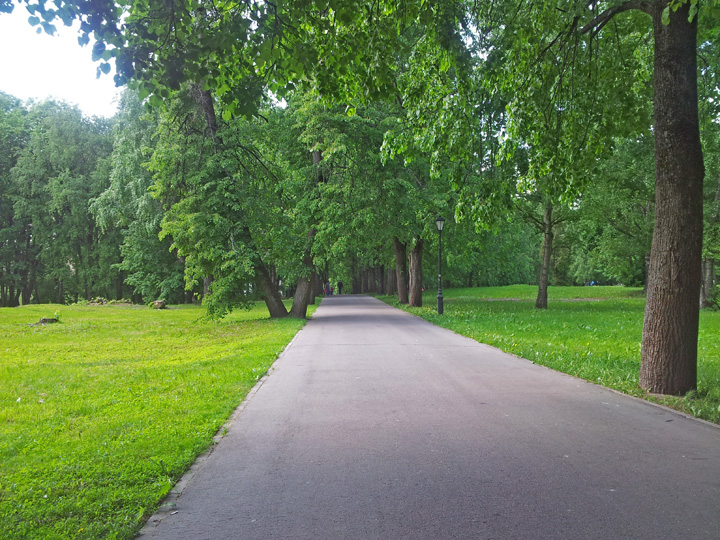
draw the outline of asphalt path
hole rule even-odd
[[[247,401],[220,442],[179,485],[163,509],[143,528],[142,538],[174,540],[227,539],[414,539],[528,540],[533,539],[720,539],[720,428],[550,370],[444,330],[368,296],[327,297]]]

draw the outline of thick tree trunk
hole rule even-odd
[[[406,278],[407,274],[407,256],[406,245],[396,237],[394,239],[395,267],[396,271],[396,281],[398,297],[398,302],[402,304],[407,304],[409,301],[408,290],[408,286]]]
[[[291,316],[299,318],[306,318],[307,314],[307,310],[312,292],[311,282],[309,277],[299,277],[293,300],[293,303],[290,312]]]
[[[309,273],[309,276],[303,276],[299,278],[293,299],[293,303],[290,312],[291,316],[304,319],[307,315],[307,307],[313,295],[312,277],[315,272],[309,246],[304,253],[303,264]],[[308,238],[311,242],[317,231],[313,229],[308,232]]]
[[[324,286],[323,280],[320,275],[317,271],[313,271],[312,278],[312,290],[310,296],[309,304],[315,305],[316,301],[316,297],[323,296],[323,292]]]
[[[283,302],[280,294],[268,268],[261,262],[256,268],[259,284],[263,291],[264,300],[268,309],[271,318],[282,318],[288,316],[288,312]]]
[[[548,305],[548,284],[554,236],[552,218],[552,213],[553,207],[551,203],[547,203],[545,207],[543,222],[544,226],[544,235],[542,251],[542,260],[539,281],[538,293],[536,301],[535,307],[539,309],[547,309]]]
[[[413,307],[422,307],[422,262],[423,240],[419,238],[416,241],[415,246],[410,251],[410,268],[409,305]]]
[[[696,54],[697,16],[688,23],[690,2],[681,5],[676,12],[670,11],[670,25],[661,24],[662,11],[667,2],[658,0],[653,3],[653,17],[655,50],[654,73],[655,154],[656,170],[656,210],[642,341],[642,358],[639,385],[648,392],[681,395],[697,387],[697,351],[703,222],[702,191],[704,168],[699,134]]]
[[[314,272],[312,257],[308,248],[304,254],[303,263],[306,268],[310,269],[310,275],[301,277],[298,280],[290,312],[291,316],[304,319],[307,315],[307,308],[313,294],[312,276]],[[309,237],[313,237],[316,231],[312,230],[308,234]]]
[[[210,275],[207,277],[203,278],[203,298],[205,298],[209,295],[211,291],[211,287],[213,279]]]

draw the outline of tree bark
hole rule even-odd
[[[552,214],[553,207],[552,203],[546,203],[544,212],[543,223],[543,231],[544,235],[542,251],[542,260],[539,281],[538,292],[535,307],[539,309],[547,309],[548,305],[548,285],[554,235],[553,229]]]
[[[282,318],[288,316],[288,312],[285,306],[275,283],[267,267],[261,262],[256,268],[259,284],[263,291],[264,300],[268,309],[271,318]]]
[[[383,266],[377,266],[375,269],[376,293],[379,294],[384,294],[386,286],[385,283],[385,272]]]
[[[406,278],[407,272],[407,256],[406,245],[396,237],[394,239],[395,267],[396,271],[396,283],[398,295],[398,302],[402,304],[409,304],[408,285]]]
[[[386,267],[387,271],[386,282],[386,289],[385,294],[391,296],[395,294],[396,290],[396,271],[390,266]]]
[[[304,253],[303,263],[310,273],[308,276],[301,276],[298,281],[290,312],[291,316],[304,319],[307,315],[307,307],[313,294],[312,275],[314,273],[312,257],[309,248]],[[316,231],[312,230],[308,233],[309,237],[313,237]]]
[[[309,304],[310,297],[312,293],[311,288],[310,278],[306,277],[299,277],[290,313],[291,316],[304,319],[307,315],[307,307]]]
[[[643,329],[640,387],[652,393],[681,395],[697,387],[697,351],[703,222],[702,215],[704,167],[699,133],[696,55],[697,16],[689,23],[689,2],[681,5],[676,12],[670,11],[670,24],[664,26],[660,18],[667,2],[658,0],[652,4],[655,48],[654,71],[655,158],[656,166],[656,212],[650,261],[647,300]]]
[[[207,277],[203,278],[203,298],[206,298],[210,293],[213,279],[211,275]]]
[[[714,289],[716,273],[715,268],[715,261],[711,258],[706,260],[702,261],[702,279],[700,303],[700,308],[706,308],[711,307],[713,302],[712,293]]]
[[[413,307],[422,307],[422,263],[423,241],[421,238],[417,238],[414,246],[410,251],[410,270],[409,305]]]

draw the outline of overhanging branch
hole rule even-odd
[[[639,10],[651,15],[651,3],[646,0],[631,0],[605,10],[588,23],[579,29],[579,34],[585,34],[591,32],[592,37],[598,34],[606,24],[612,20],[614,16],[620,13],[631,10]]]

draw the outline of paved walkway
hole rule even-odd
[[[189,539],[315,539],[471,539],[475,540],[544,539],[713,539],[720,539],[720,429],[552,371],[441,329],[369,297],[345,296],[326,299],[279,360],[213,452],[199,463],[191,478],[182,482],[173,508],[150,519],[141,538],[176,540]]]

